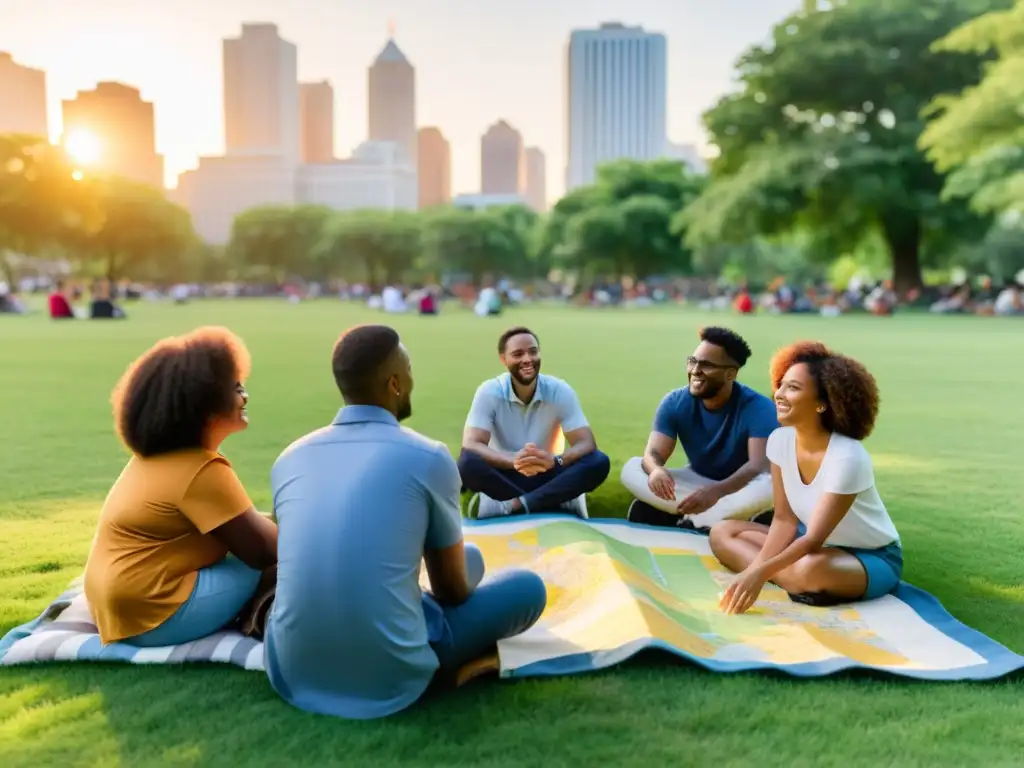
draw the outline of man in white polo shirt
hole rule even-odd
[[[574,390],[563,380],[540,373],[541,361],[537,335],[525,327],[515,327],[502,334],[498,342],[499,359],[509,372],[481,384],[477,390],[466,421],[458,466],[464,487],[479,494],[478,518],[484,518],[536,512],[564,511],[587,517],[582,497],[602,484],[610,472],[609,458],[597,449],[596,441]],[[564,434],[566,451],[556,454],[559,433]]]

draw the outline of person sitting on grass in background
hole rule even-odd
[[[247,394],[242,383],[250,371],[250,358],[241,340],[224,328],[202,328],[186,335],[162,340],[131,364],[112,393],[117,434],[133,454],[104,501],[85,571],[84,590],[102,641],[153,647],[191,642],[231,625],[265,580],[272,580],[277,557],[277,528],[273,522],[257,512],[228,460],[218,451],[224,439],[248,427]]]
[[[750,520],[772,508],[772,487],[765,447],[768,437],[778,425],[772,400],[735,380],[752,353],[746,341],[730,329],[709,326],[700,330],[700,343],[686,362],[688,386],[668,393],[659,404],[643,458],[631,458],[622,469],[621,482],[636,497],[626,516],[631,522],[664,527],[679,526],[706,529],[724,519]],[[668,469],[666,465],[679,441],[690,464],[680,469]]]
[[[485,566],[480,549],[463,542],[459,472],[446,446],[399,425],[412,414],[413,379],[409,354],[392,327],[365,324],[345,331],[334,348],[331,368],[345,404],[331,424],[296,441],[281,454],[271,472],[275,511],[282,533],[276,597],[268,617],[265,642],[267,675],[275,691],[299,709],[353,719],[385,718],[418,701],[434,679],[447,683],[462,666],[494,651],[497,641],[523,632],[537,621],[546,606],[546,589],[539,575],[509,568],[482,582]],[[424,560],[431,592],[421,591],[420,572]]]
[[[76,316],[72,304],[73,295],[70,289],[68,289],[63,281],[57,281],[54,290],[48,297],[48,308],[51,319],[74,319]]]
[[[740,574],[721,597],[722,608],[729,613],[743,613],[755,603],[765,583],[770,580],[788,592],[794,601],[823,605],[876,598],[893,591],[900,583],[903,560],[899,536],[876,488],[871,460],[861,441],[871,434],[878,414],[879,396],[875,378],[859,363],[816,342],[802,342],[780,350],[771,361],[771,378],[781,427],[770,436],[766,451],[772,466],[775,511],[770,527],[743,521],[725,521],[711,529],[710,548],[722,564]]]
[[[533,512],[565,511],[587,518],[584,495],[602,485],[610,470],[609,458],[597,449],[596,440],[574,390],[563,380],[540,373],[541,363],[539,342],[536,334],[524,327],[514,327],[503,333],[498,340],[498,356],[507,373],[484,382],[477,389],[465,424],[459,469],[464,487],[479,494],[478,518],[485,518]],[[561,434],[569,448],[562,453],[554,453]]]

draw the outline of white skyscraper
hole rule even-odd
[[[576,30],[571,33],[568,55],[568,106],[566,187],[570,189],[594,182],[597,165],[619,159],[653,160],[663,156],[666,146],[667,72],[667,42],[663,34],[645,32],[641,27],[627,27],[618,23],[606,23],[596,30]]]
[[[225,132],[226,155],[261,156],[274,156],[298,163],[301,155],[300,91],[297,74],[297,46],[280,38],[276,24],[243,24],[241,37],[224,39],[223,44]]]
[[[48,123],[46,81],[46,76],[43,71],[18,65],[9,53],[0,51],[0,133],[22,133],[48,138]]]

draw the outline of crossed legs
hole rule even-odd
[[[771,581],[791,595],[822,594],[844,600],[857,600],[864,596],[868,586],[867,572],[859,559],[845,550],[835,547],[826,547],[818,552],[807,555],[773,576]],[[767,538],[768,526],[744,521],[730,520],[719,523],[710,530],[710,545],[713,553],[722,564],[738,573],[746,569],[759,554]]]

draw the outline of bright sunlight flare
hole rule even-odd
[[[85,165],[92,164],[99,160],[101,153],[101,145],[99,140],[91,131],[77,129],[68,134],[65,141],[65,150],[72,159],[78,163]]]

